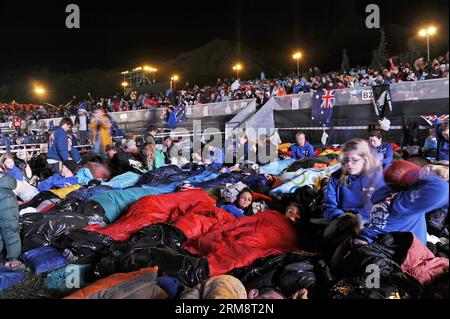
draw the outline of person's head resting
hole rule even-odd
[[[295,137],[296,137],[296,143],[301,146],[304,146],[306,143],[306,136],[304,132],[298,132]]]
[[[446,123],[441,124],[440,128],[439,126],[439,131],[445,140],[449,141],[449,123],[446,122]]]
[[[248,299],[286,299],[286,297],[279,291],[275,289],[270,287],[266,287],[266,288],[255,289],[251,289],[248,293]]]
[[[11,154],[7,153],[3,155],[2,155],[0,159],[0,163],[1,167],[4,171],[7,171],[13,169],[15,165],[14,158],[15,157]]]
[[[253,200],[253,196],[252,191],[248,188],[244,188],[244,189],[240,191],[236,199],[235,204],[238,207],[245,210],[249,209],[251,207]]]
[[[114,144],[108,144],[105,150],[108,158],[110,159],[114,157],[114,155],[118,153],[118,147]]]
[[[369,142],[371,146],[375,148],[381,146],[382,142],[382,134],[380,131],[376,130],[369,132],[368,138],[369,136]]]
[[[59,124],[59,128],[60,127],[66,132],[70,131],[72,129],[73,125],[73,121],[69,118],[62,118]]]
[[[301,206],[298,204],[294,202],[291,202],[286,208],[285,212],[285,216],[291,220],[292,222],[297,223],[301,218]]]
[[[344,144],[341,149],[340,155],[339,155],[342,166],[342,176],[344,177],[348,175],[365,176],[369,176],[375,169],[379,167],[379,164],[373,156],[369,146],[368,142],[362,139],[352,139]]]

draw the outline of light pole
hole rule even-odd
[[[299,62],[302,57],[302,53],[301,52],[297,52],[292,55],[292,58],[296,60],[297,64],[297,76],[300,76],[299,63]]]
[[[42,99],[46,92],[45,88],[41,86],[36,86],[34,90],[35,94],[39,97],[39,103],[43,104],[42,103]]]
[[[123,88],[124,96],[126,93],[126,88],[128,87],[129,83],[125,81],[124,80],[121,84],[121,85]]]
[[[242,65],[239,63],[237,63],[237,64],[233,66],[233,69],[236,73],[237,79],[239,79],[239,73],[242,69]]]
[[[430,61],[430,36],[434,35],[436,32],[436,27],[433,26],[429,26],[429,27],[425,29],[421,29],[419,32],[419,36],[424,37],[426,37],[427,41],[427,56],[428,60],[426,61]]]
[[[175,90],[176,86],[176,80],[177,82],[179,80],[179,76],[178,75],[174,75],[169,79],[171,80],[171,84],[172,90]]]

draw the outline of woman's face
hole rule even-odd
[[[9,158],[5,160],[4,165],[7,170],[11,170],[14,166],[14,160]]]
[[[382,141],[383,140],[375,136],[371,136],[370,138],[369,136],[369,143],[370,143],[372,147],[379,147],[381,145]]]
[[[286,217],[290,219],[291,221],[296,222],[301,218],[299,209],[298,208],[296,205],[290,204],[286,209],[286,214],[285,212]]]
[[[238,206],[244,209],[249,208],[252,203],[252,197],[251,193],[247,192],[245,192],[239,196],[238,201]]]
[[[360,175],[362,172],[364,168],[365,162],[364,158],[363,158],[356,153],[356,152],[351,151],[349,152],[345,152],[343,157],[342,164],[345,168],[346,172],[350,175]]]
[[[449,138],[449,129],[445,129],[447,130],[442,131],[442,135],[448,142]]]

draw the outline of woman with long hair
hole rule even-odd
[[[332,175],[324,195],[323,205],[325,209],[324,216],[330,221],[341,215],[348,213],[354,213],[359,214],[365,221],[369,216],[371,207],[370,198],[374,191],[384,185],[383,173],[381,165],[373,156],[369,145],[367,141],[360,139],[352,139],[343,145],[341,151],[339,159],[341,165],[341,169]]]

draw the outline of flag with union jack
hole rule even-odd
[[[313,99],[312,104],[312,114],[311,118],[314,124],[319,125],[325,127],[329,126],[332,118],[334,105],[335,105],[335,90],[324,90],[322,91],[314,92],[312,96]]]
[[[441,122],[448,121],[449,117],[449,114],[446,114],[444,115],[439,116],[435,115],[422,115],[421,117],[431,126],[433,126],[433,122],[437,120],[438,118]]]

